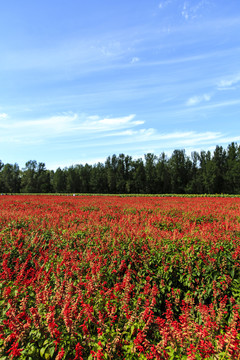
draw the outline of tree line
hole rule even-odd
[[[164,152],[157,156],[152,153],[145,154],[144,158],[134,159],[130,156],[122,154],[109,156],[105,162],[92,165],[87,164],[83,165],[79,164],[61,169],[60,167],[55,171],[46,169],[45,163],[30,159],[21,170],[17,164],[4,164],[0,159],[0,193],[70,193],[135,194],[215,194],[240,194],[240,146],[233,142],[226,149],[217,145],[212,154],[210,151],[192,152],[191,156],[187,156],[184,150],[174,150],[171,156],[167,157]]]

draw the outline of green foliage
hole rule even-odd
[[[0,159],[0,192],[5,193],[70,193],[119,194],[240,194],[240,146],[232,142],[225,151],[222,146],[217,146],[211,155],[211,151],[192,152],[191,157],[186,155],[185,150],[174,150],[169,158],[163,153],[158,156],[149,152],[142,158],[135,160],[130,156],[122,154],[109,156],[104,163],[98,163],[94,165],[84,164],[77,164],[63,169],[59,168],[55,171],[47,170],[44,163],[31,160],[27,162],[24,169],[20,170],[17,164],[3,164]]]

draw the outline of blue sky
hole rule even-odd
[[[240,0],[124,0],[120,1],[108,0],[40,0],[8,0],[0,3],[0,159],[5,163],[18,163],[22,168],[29,159],[45,162],[47,169],[53,169],[78,164],[104,162],[108,155],[123,153],[138,158],[149,152],[159,155],[164,152],[170,155],[174,149],[185,149],[188,155],[194,150],[213,150],[217,144],[226,148],[232,141],[240,143]]]

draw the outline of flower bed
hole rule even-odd
[[[0,359],[72,359],[240,359],[240,198],[129,197],[99,196],[0,196]]]

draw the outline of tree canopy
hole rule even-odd
[[[152,153],[145,154],[144,158],[134,159],[130,156],[123,154],[108,156],[105,162],[92,165],[86,164],[78,164],[63,168],[59,168],[55,171],[46,169],[45,163],[34,160],[27,161],[24,168],[20,169],[18,164],[4,164],[0,159],[0,193],[96,193],[127,194],[133,193],[140,194],[161,194],[165,193],[184,194],[199,194],[203,193],[210,194],[219,193],[240,194],[240,146],[233,142],[225,149],[217,145],[213,153],[209,151],[192,152],[191,156],[186,155],[185,150],[174,150],[170,158],[163,152],[158,156]]]

